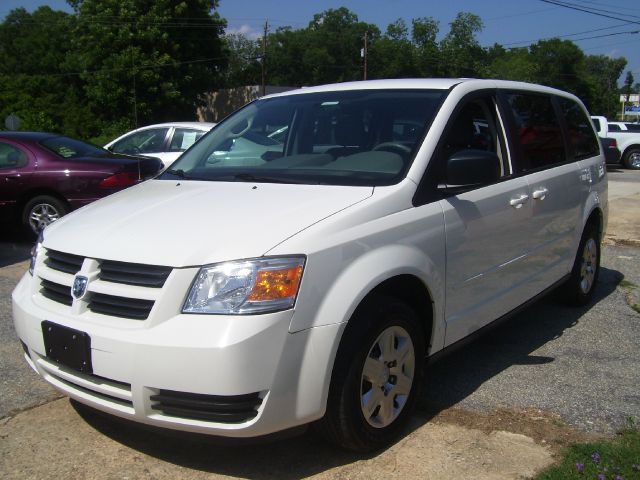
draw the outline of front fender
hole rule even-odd
[[[433,329],[431,333],[432,350],[440,350],[444,341],[444,328],[443,321],[444,289],[443,266],[431,259],[444,259],[444,240],[437,242],[430,242],[429,248],[441,250],[437,255],[431,256],[414,246],[398,244],[383,246],[371,251],[365,251],[348,263],[341,262],[342,270],[332,276],[328,258],[345,258],[329,250],[309,257],[305,274],[310,278],[320,279],[325,278],[325,282],[303,285],[296,310],[291,322],[290,331],[295,332],[309,328],[348,322],[355,310],[365,297],[376,287],[388,279],[401,275],[411,275],[419,279],[425,286],[434,304],[433,321]],[[323,290],[321,283],[326,283],[327,289]]]

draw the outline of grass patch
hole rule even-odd
[[[591,479],[604,480],[623,480],[640,479],[640,430],[635,426],[618,434],[613,440],[588,443],[572,444],[563,453],[562,463],[551,467],[534,477],[535,480]]]
[[[623,279],[622,279],[618,285],[619,287],[624,288],[628,288],[632,289],[637,288],[637,285],[634,283],[630,281]]]

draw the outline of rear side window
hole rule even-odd
[[[135,155],[136,154],[153,153],[162,152],[165,139],[169,129],[167,128],[153,128],[133,133],[115,143],[111,148],[113,152],[118,153]]]
[[[17,148],[4,142],[0,142],[0,169],[14,169],[24,167],[28,162],[27,156],[24,152]]]
[[[541,95],[521,93],[506,94],[507,101],[513,115],[516,136],[520,143],[522,155],[522,167],[524,171],[551,167],[567,160],[561,128],[550,97],[545,95]]]
[[[608,127],[609,127],[609,131],[614,131],[619,132],[623,130],[617,125],[613,124],[609,124]]]
[[[199,130],[192,129],[176,128],[171,141],[169,151],[174,152],[181,152],[185,151],[206,133],[206,132]]]
[[[559,103],[567,124],[569,140],[575,159],[582,159],[598,155],[600,150],[597,138],[592,128],[591,122],[584,111],[575,101],[564,98],[558,98]]]

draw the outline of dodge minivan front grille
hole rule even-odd
[[[84,257],[52,250],[47,250],[47,256],[45,263],[49,268],[71,274],[75,274],[81,269],[84,259]]]
[[[88,305],[88,309],[96,313],[112,316],[141,320],[145,320],[149,315],[154,303],[154,300],[147,300],[122,297],[98,293],[92,293]]]
[[[69,286],[62,285],[54,282],[43,279],[41,279],[41,288],[40,293],[45,297],[56,302],[61,303],[68,306],[72,306],[73,299],[71,294],[71,290]]]
[[[171,267],[165,267],[121,262],[105,260],[101,262],[99,279],[105,281],[124,284],[157,288],[161,288],[164,284],[171,271]]]
[[[60,279],[70,275],[64,283],[68,285],[74,282],[73,277],[82,271],[82,275],[89,278],[87,293],[83,298],[89,311],[105,315],[138,320],[147,320],[154,305],[154,300],[149,300],[149,292],[142,294],[143,288],[156,289],[159,293],[172,271],[172,267],[123,262],[91,258],[92,262],[84,263],[85,257],[48,249],[43,263],[46,268],[41,274],[41,285],[40,294],[49,299],[65,305],[71,306],[73,302],[71,287],[62,285]],[[67,275],[56,274],[46,269],[57,271]],[[106,283],[94,284],[95,280]],[[137,298],[144,295],[146,299]]]
[[[190,393],[167,390],[160,390],[158,394],[150,396],[152,403],[151,408],[159,411],[168,416],[179,418],[207,421],[221,423],[241,423],[252,419],[258,414],[257,410],[263,401],[258,392],[249,394],[229,396],[224,396]]]

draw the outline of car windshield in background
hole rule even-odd
[[[298,94],[259,100],[250,104],[224,121],[187,152],[162,175],[161,179],[183,179],[229,181],[350,185],[386,185],[397,183],[406,173],[426,131],[445,95],[446,91],[410,90],[365,90],[355,91]]]
[[[77,140],[66,137],[60,136],[47,138],[39,142],[42,146],[60,156],[67,159],[89,156],[104,155],[107,151],[99,147]]]

